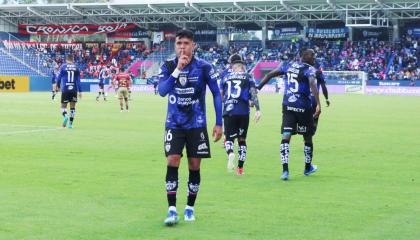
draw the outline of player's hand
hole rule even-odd
[[[80,91],[79,94],[78,93],[80,100],[82,97],[82,93]]]
[[[180,53],[182,54],[179,58],[178,60],[178,64],[177,66],[178,70],[182,70],[185,66],[189,64],[190,60],[188,56],[184,55],[183,54],[184,53]]]
[[[261,117],[261,112],[260,111],[256,111],[254,116],[254,120],[256,124],[257,123]]]
[[[320,117],[319,116],[321,113],[321,107],[319,103],[316,108],[316,110],[313,116],[314,116],[314,118]]]
[[[326,106],[329,107],[330,106],[330,102],[327,98],[326,102]]]
[[[215,142],[219,141],[222,135],[222,126],[215,125],[213,129],[213,134],[212,134],[214,142]]]
[[[249,105],[251,108],[255,106],[254,105],[253,101],[249,101]]]

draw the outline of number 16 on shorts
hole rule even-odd
[[[173,138],[172,131],[171,129],[167,129],[165,132],[164,141],[165,147],[165,151],[166,153],[170,152],[171,148],[171,142]]]

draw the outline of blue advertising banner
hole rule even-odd
[[[50,91],[52,90],[52,86],[51,77],[31,76],[30,79],[30,91]],[[90,90],[90,85],[96,85],[100,82],[99,81],[98,79],[81,79],[81,84],[83,93],[84,92],[89,92]]]
[[[401,81],[393,81],[375,80],[371,80],[367,81],[367,85],[372,86],[419,86],[420,88],[420,79],[416,80],[418,81],[411,81],[407,80]]]
[[[349,29],[346,27],[342,28],[308,28],[307,31],[307,37],[309,38],[328,39],[334,39],[347,38],[348,36]]]
[[[285,27],[283,28],[277,28],[273,30],[273,34],[276,36],[282,37],[286,36],[290,36],[299,35],[301,30],[296,27]]]
[[[408,28],[407,30],[407,34],[414,37],[420,37],[420,27],[411,27],[413,28]]]

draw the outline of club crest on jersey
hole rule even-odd
[[[171,148],[171,145],[170,144],[166,144],[165,147],[166,152],[169,152]]]
[[[181,85],[182,86],[186,86],[187,82],[187,76],[183,75],[180,75],[179,78],[179,82]]]
[[[201,140],[205,140],[205,136],[203,132],[201,132],[200,137],[201,135]]]

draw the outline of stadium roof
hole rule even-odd
[[[149,29],[158,28],[159,25],[171,23],[179,27],[193,27],[198,23],[206,23],[216,27],[228,27],[238,23],[255,23],[261,26],[265,25],[269,26],[280,22],[298,22],[304,25],[310,21],[340,20],[352,25],[381,26],[402,19],[420,19],[420,1],[404,0],[315,0],[311,1],[293,0],[204,0],[115,0],[108,2],[99,1],[92,3],[70,3],[30,4],[19,4],[19,1],[0,5],[0,18],[14,25],[20,24],[59,24],[92,23],[96,24],[130,22]],[[44,2],[44,0],[35,0],[32,2]]]

